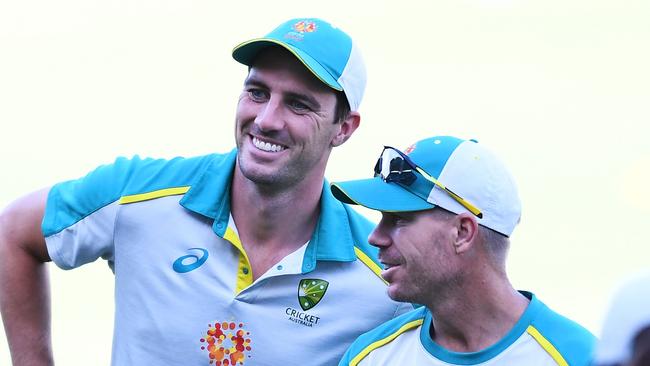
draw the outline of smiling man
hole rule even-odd
[[[372,227],[368,221],[332,197],[323,176],[332,149],[344,143],[360,125],[358,109],[365,86],[365,69],[351,37],[321,19],[292,19],[261,38],[242,43],[233,50],[233,58],[249,67],[237,106],[235,132],[237,148],[229,153],[167,160],[119,158],[112,164],[102,166],[80,179],[64,182],[17,200],[0,216],[0,302],[14,366],[53,364],[49,326],[49,289],[44,263],[51,260],[60,267],[69,270],[103,257],[115,273],[115,331],[112,358],[113,365],[333,365],[357,335],[413,307],[387,298],[375,251],[365,240]]]
[[[425,306],[388,322],[358,338],[340,362],[339,366],[394,365],[442,366],[457,365],[528,365],[543,366],[560,365],[585,366],[589,364],[595,339],[586,329],[551,310],[531,292],[514,290],[505,271],[509,238],[521,217],[521,207],[515,183],[503,164],[486,148],[474,141],[447,136],[440,136],[419,141],[404,152],[391,147],[385,147],[376,165],[374,178],[333,184],[331,189],[336,197],[346,203],[361,205],[382,212],[382,219],[369,238],[369,242],[380,249],[379,258],[386,268],[381,276],[389,282],[388,295],[395,300],[419,303]]]

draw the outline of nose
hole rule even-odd
[[[280,130],[283,126],[282,109],[281,103],[277,101],[277,98],[271,98],[260,109],[255,119],[255,124],[263,131],[271,131]]]
[[[391,237],[387,234],[386,229],[387,224],[385,219],[383,217],[375,228],[370,234],[368,238],[368,242],[372,245],[379,248],[385,248],[391,245]]]

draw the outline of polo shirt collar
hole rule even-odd
[[[425,349],[432,355],[438,359],[449,364],[464,365],[474,365],[486,363],[503,352],[522,336],[526,331],[528,327],[543,309],[546,306],[540,301],[536,297],[532,292],[522,291],[518,291],[523,295],[530,300],[528,306],[510,331],[494,344],[482,350],[475,352],[454,352],[446,349],[439,345],[431,339],[430,335],[432,323],[432,313],[427,309],[423,325],[420,330],[420,340]]]
[[[306,249],[303,264],[303,272],[308,272],[314,269],[317,260],[344,261],[353,261],[357,259],[354,249],[354,240],[347,211],[342,203],[333,196],[329,188],[329,183],[324,180],[320,203],[321,212],[314,232]],[[234,149],[225,155],[216,155],[205,171],[198,178],[181,200],[180,204],[187,209],[214,220],[213,229],[216,234],[223,237],[227,227],[230,214],[230,198],[232,179],[238,150]]]
[[[223,236],[227,227],[230,208],[230,189],[238,150],[234,149],[226,154],[219,154],[215,155],[212,161],[205,170],[191,186],[189,190],[180,201],[180,204],[187,209],[207,217],[215,220],[215,225],[220,223],[223,228],[215,232],[221,236]]]

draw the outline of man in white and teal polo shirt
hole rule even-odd
[[[381,276],[389,282],[388,295],[395,300],[424,304],[420,308],[396,318],[359,337],[348,350],[338,365],[345,366],[388,365],[480,365],[484,366],[503,365],[549,366],[554,365],[584,366],[589,364],[595,338],[588,330],[551,310],[531,292],[514,290],[506,274],[505,265],[510,236],[520,219],[521,208],[516,186],[510,174],[499,160],[479,143],[447,136],[440,136],[418,141],[403,152],[391,147],[385,147],[376,165],[374,178],[333,184],[331,188],[336,198],[350,204],[357,204],[382,212],[382,219],[369,238],[370,243],[379,248],[379,259],[386,266]]]
[[[112,360],[113,365],[335,365],[351,342],[360,334],[410,308],[388,298],[376,259],[376,250],[366,243],[371,224],[331,196],[323,175],[332,148],[343,144],[360,124],[358,109],[365,85],[365,71],[357,50],[347,34],[319,19],[293,19],[281,25],[266,36],[238,45],[233,52],[234,59],[250,67],[236,108],[236,149],[229,153],[167,160],[121,158],[82,177],[24,197],[6,209],[0,220],[0,294],[3,317],[15,366],[53,364],[49,328],[49,299],[43,262],[51,260],[64,269],[75,268],[102,257],[115,272],[115,325]]]

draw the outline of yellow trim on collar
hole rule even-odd
[[[381,276],[381,272],[382,270],[380,266],[378,265],[360,249],[356,247],[354,247],[355,253],[358,258],[374,273],[385,283],[388,284],[388,282],[384,280]]]
[[[531,325],[526,329],[527,333],[531,335],[540,345],[553,359],[559,366],[568,366],[568,363],[560,353],[535,327]]]
[[[144,201],[163,197],[167,196],[178,195],[186,193],[190,188],[190,186],[184,186],[180,187],[167,188],[145,193],[123,196],[119,200],[119,204],[126,204]]]
[[[228,227],[223,237],[239,250],[239,262],[237,270],[235,294],[239,294],[244,289],[253,283],[253,275],[251,265],[245,250],[238,236],[232,228]]]
[[[403,333],[413,328],[418,327],[424,323],[424,319],[418,319],[405,324],[397,330],[397,331],[382,339],[374,342],[362,350],[358,355],[353,358],[349,364],[349,366],[355,366],[372,351],[390,342],[396,338]]]

